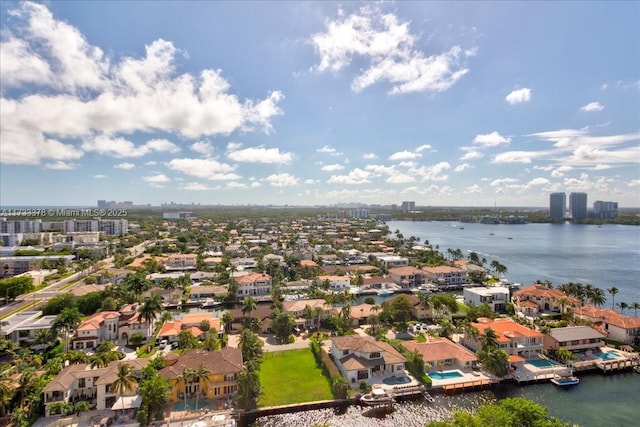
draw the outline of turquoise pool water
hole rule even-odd
[[[463,376],[460,372],[456,371],[446,371],[442,372],[431,372],[427,375],[433,379],[440,380],[456,378],[462,378]]]
[[[595,356],[600,358],[606,360],[616,359],[619,355],[617,352],[609,351],[611,352],[601,353],[596,353],[594,354]]]
[[[529,360],[524,363],[532,365],[538,368],[544,368],[556,366],[558,365],[554,362],[549,360],[543,359],[532,359],[534,360]]]
[[[185,411],[185,404],[184,400],[179,401],[181,402],[176,402],[172,407],[172,411]],[[191,400],[186,400],[186,410],[196,410],[196,400],[195,399]],[[197,409],[210,408],[209,402],[205,400],[199,400],[197,403]]]

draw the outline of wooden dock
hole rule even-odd
[[[605,373],[613,372],[632,369],[639,364],[637,359],[626,359],[624,360],[620,360],[602,361],[596,362],[596,367],[603,371]]]

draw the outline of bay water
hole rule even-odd
[[[616,287],[619,291],[615,298],[616,302],[640,302],[640,227],[615,225],[535,224],[513,225],[497,225],[451,222],[424,222],[393,221],[386,223],[393,234],[397,229],[406,238],[413,236],[420,238],[422,245],[427,242],[447,255],[447,249],[461,249],[466,257],[473,250],[489,264],[493,259],[508,267],[507,279],[525,285],[540,280],[550,280],[555,287],[568,282],[581,282],[605,289]],[[481,405],[507,397],[525,397],[548,407],[549,414],[565,421],[585,427],[628,427],[640,425],[640,375],[632,372],[605,375],[598,372],[580,375],[581,383],[571,388],[559,388],[549,383],[526,385],[500,384],[489,390],[448,395],[433,393],[436,401],[432,403],[422,401],[398,403],[388,412],[354,406],[338,411],[331,409],[308,411],[261,418],[254,424],[258,427],[308,427],[324,422],[331,426],[352,427],[419,427],[430,421],[441,420],[450,416],[455,409],[474,409]],[[611,295],[607,292],[607,307],[611,302]],[[633,315],[632,309],[624,314]]]

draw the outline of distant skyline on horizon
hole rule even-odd
[[[620,209],[640,207],[640,2],[254,2],[3,2],[0,6],[0,206],[95,206],[97,199],[134,201],[139,206],[167,203],[231,206],[332,206],[340,204],[393,205],[408,199],[423,207],[549,207],[550,192],[586,192],[590,210],[595,200],[618,202]]]

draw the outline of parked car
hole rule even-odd
[[[166,340],[161,340],[159,344],[159,349],[161,350],[165,349],[168,344],[168,341]]]

